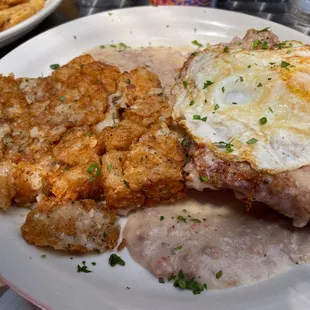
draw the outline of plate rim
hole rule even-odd
[[[110,12],[118,12],[122,11],[126,15],[126,11],[141,10],[145,10],[154,9],[150,6],[143,6],[139,7],[127,8],[122,9],[110,10],[79,18],[65,23],[58,26],[45,31],[41,33],[20,45],[6,55],[1,59],[4,62],[17,50],[23,47],[28,44],[32,44],[34,40],[40,39],[40,36],[43,36],[52,31],[59,30],[63,27],[68,24],[80,23],[82,19],[83,20],[90,19],[97,15],[105,15]],[[198,9],[202,10],[215,11],[213,10],[224,12],[229,15],[236,16],[245,16],[268,22],[271,26],[275,25],[279,26],[284,29],[285,28],[289,29],[290,31],[306,38],[309,40],[308,36],[284,25],[280,24],[261,18],[238,12],[232,12],[230,11],[211,8],[207,8],[203,7],[199,8],[195,7],[187,7],[187,9]],[[55,309],[51,307],[44,305],[44,300],[43,302],[38,298],[31,296],[27,293],[20,287],[10,283],[11,282],[4,277],[0,271],[0,278],[3,282],[8,284],[12,289],[34,304],[42,309]],[[172,8],[181,10],[185,7],[169,6],[159,6],[159,8]],[[62,0],[52,0],[59,5]],[[21,23],[27,22],[27,20]],[[20,25],[19,23],[16,27]]]

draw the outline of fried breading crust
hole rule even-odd
[[[39,205],[27,215],[26,221],[21,230],[23,238],[29,243],[37,246],[52,247],[57,250],[63,250],[73,252],[85,253],[94,251],[103,252],[116,246],[120,229],[115,223],[116,217],[114,212],[106,208],[103,204],[99,204],[92,200],[71,201],[52,199],[44,199]]]

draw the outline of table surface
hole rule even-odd
[[[114,9],[139,6],[148,4],[148,0],[63,0],[62,4],[58,7],[56,11],[43,21],[38,27],[22,38],[15,42],[1,49],[0,54],[0,59],[21,44],[33,37],[49,29],[80,17],[91,15],[100,12]],[[287,13],[287,0],[242,0],[238,1],[226,0],[218,0],[217,7],[221,9],[236,11],[249,14],[280,23],[304,33],[310,36],[310,26],[300,24],[291,15]],[[0,282],[0,310],[8,309],[8,302],[10,309],[38,309],[25,301],[25,302],[6,287],[2,286]]]

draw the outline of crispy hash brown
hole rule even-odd
[[[132,209],[161,202],[169,203],[185,196],[185,186],[182,173],[184,162],[184,155],[177,136],[168,128],[171,124],[171,109],[164,94],[158,77],[144,68],[140,68],[121,74],[118,68],[96,61],[89,55],[82,55],[54,71],[50,77],[31,79],[0,76],[0,185],[0,209],[7,210],[13,202],[26,207],[38,201],[38,206],[30,212],[22,229],[23,238],[31,244],[42,246],[50,246],[56,249],[81,252],[104,251],[114,247],[118,241],[119,230],[115,223],[117,213],[125,213]],[[97,202],[104,200],[104,205]]]

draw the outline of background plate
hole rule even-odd
[[[22,22],[4,31],[0,32],[0,48],[7,45],[12,42],[16,40],[32,30],[58,7],[62,0],[47,0],[44,7],[42,9],[32,16],[28,18]]]
[[[195,296],[190,292],[180,292],[168,284],[159,284],[156,279],[133,261],[126,250],[120,253],[126,262],[126,267],[110,267],[108,263],[109,253],[101,255],[72,256],[30,246],[20,237],[20,229],[27,211],[26,209],[12,208],[5,214],[0,214],[0,242],[1,254],[0,277],[15,290],[38,305],[47,309],[90,309],[94,310],[99,309],[109,310],[118,309],[164,310],[173,309],[184,310],[192,309],[269,310],[310,309],[310,266],[298,266],[287,273],[251,286],[218,291],[209,291]],[[243,36],[248,28],[262,29],[269,26],[282,39],[294,39],[310,43],[310,38],[286,27],[264,20],[241,14],[218,10],[189,7],[142,7],[102,13],[68,23],[44,33],[20,46],[0,61],[0,73],[7,74],[12,72],[17,76],[35,77],[51,73],[49,65],[55,63],[63,64],[82,53],[97,45],[122,42],[134,47],[151,45],[180,46],[190,45],[192,39],[205,43],[213,43],[229,41],[236,35]],[[76,268],[84,259],[93,273],[85,274],[76,272]],[[41,254],[48,254],[46,259],[41,258]],[[92,260],[96,262],[96,266],[91,265]]]

